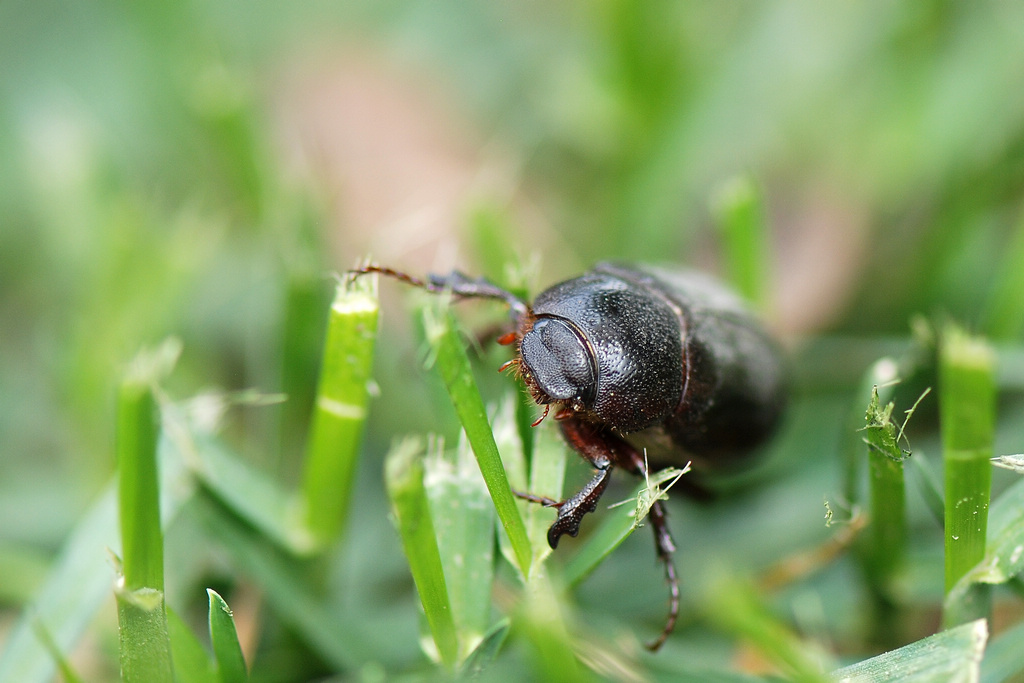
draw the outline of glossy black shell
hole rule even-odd
[[[533,374],[538,388],[552,399],[571,404],[583,420],[605,425],[647,451],[653,464],[683,464],[688,458],[721,465],[763,442],[775,429],[786,402],[786,382],[781,351],[740,299],[718,282],[697,272],[602,263],[586,274],[551,287],[537,296],[533,304],[534,328],[524,333],[519,350],[527,371]]]

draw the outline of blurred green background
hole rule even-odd
[[[1018,349],[1024,324],[1024,4],[944,2],[775,3],[600,0],[581,2],[406,0],[282,3],[234,0],[70,3],[16,0],[0,3],[0,550],[9,566],[31,567],[0,581],[0,639],[64,539],[113,474],[113,395],[123,365],[139,348],[176,334],[185,350],[167,389],[178,398],[211,389],[290,393],[286,407],[240,407],[225,424],[228,437],[248,458],[285,481],[294,479],[302,440],[287,431],[315,378],[320,328],[288,320],[287,310],[326,310],[333,272],[365,257],[418,274],[461,269],[500,277],[501,255],[540,263],[534,286],[543,287],[607,257],[675,262],[721,272],[721,249],[714,218],[715,199],[738,174],[756,181],[770,227],[770,318],[794,348],[825,348],[804,358],[801,386],[815,399],[799,405],[781,460],[821,472],[784,490],[778,547],[762,549],[768,557],[822,535],[821,500],[837,491],[834,456],[851,385],[886,340],[907,338],[912,314],[949,316]],[[398,671],[417,661],[415,599],[384,511],[380,458],[395,433],[453,430],[450,412],[421,372],[399,285],[383,283],[384,317],[376,367],[380,391],[369,424],[352,549],[370,568],[351,574],[353,591],[372,583],[354,612],[393,641],[373,657]],[[664,598],[647,539],[631,544],[584,588],[579,601],[601,616],[600,596],[642,566],[647,587],[613,605],[627,629],[641,609],[657,625]],[[79,656],[98,681],[109,669],[110,635],[96,637]],[[1005,451],[1020,452],[1021,420],[1005,420]],[[742,509],[720,515],[716,523],[749,536]],[[684,566],[701,561],[677,526]],[[214,559],[179,580],[183,592],[192,576],[218,574]],[[305,376],[281,372],[286,364],[306,364]]]

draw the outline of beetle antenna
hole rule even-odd
[[[500,287],[484,278],[471,279],[456,270],[446,276],[430,274],[426,280],[420,279],[406,273],[387,267],[374,264],[367,264],[349,271],[350,276],[357,277],[369,273],[377,273],[397,279],[410,285],[436,293],[450,291],[456,296],[463,298],[488,298],[501,300],[506,303],[516,318],[524,316],[529,310],[528,304],[511,292]]]
[[[545,404],[543,413],[538,419],[531,424],[531,427],[536,427],[541,424],[548,414],[550,409],[550,404]]]

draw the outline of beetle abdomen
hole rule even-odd
[[[678,362],[683,369],[683,388],[680,401],[670,415],[646,432],[632,435],[630,440],[651,448],[652,459],[678,465],[691,456],[705,466],[727,465],[764,442],[775,431],[786,403],[787,385],[781,350],[767,334],[756,317],[735,294],[713,279],[693,271],[600,264],[595,270],[629,280],[635,285],[658,293],[670,301],[680,319],[679,326],[682,336],[682,353]]]

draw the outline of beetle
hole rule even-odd
[[[563,502],[519,492],[520,497],[558,509],[546,538],[555,549],[563,535],[577,536],[583,516],[595,510],[615,467],[645,477],[649,470],[691,463],[698,474],[737,467],[775,431],[787,400],[787,380],[782,350],[739,297],[713,278],[692,270],[602,262],[586,273],[545,289],[530,303],[484,278],[472,279],[456,271],[447,276],[429,275],[426,281],[380,265],[365,265],[352,274],[379,273],[433,292],[449,291],[458,298],[492,298],[508,304],[514,328],[497,341],[515,347],[515,356],[500,368],[516,367],[534,401],[545,407],[537,426],[553,406],[566,443],[596,469],[592,480]],[[667,525],[665,508],[659,499],[649,511],[658,556],[670,587],[669,613],[661,634],[646,647],[656,652],[674,629],[679,613],[679,584],[672,556],[676,548]]]

